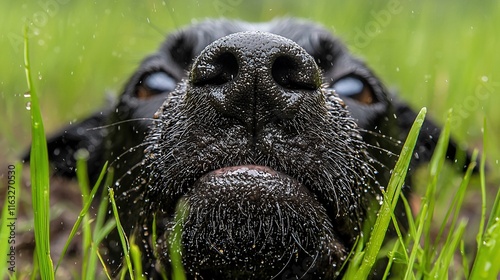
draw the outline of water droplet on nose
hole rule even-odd
[[[31,110],[31,103],[29,100],[26,104],[26,108],[27,110]]]

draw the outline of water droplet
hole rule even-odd
[[[25,92],[23,96],[26,98],[31,98],[31,94],[30,91],[26,91],[28,92]]]
[[[484,266],[484,270],[487,271],[489,271],[490,270],[492,265],[491,262],[486,262]]]
[[[483,82],[487,82],[489,78],[487,77],[489,76],[482,76],[481,79]]]
[[[31,103],[29,100],[26,104],[26,108],[27,110],[31,110]]]

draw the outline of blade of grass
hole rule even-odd
[[[152,228],[152,242],[153,246],[152,251],[153,249],[153,254],[157,260],[158,258],[159,260],[160,256],[156,246],[158,238],[157,230],[156,215],[156,214],[153,215]],[[160,275],[164,280],[168,280],[167,274],[165,269],[164,267],[160,267],[159,269]]]
[[[492,220],[488,224],[488,226],[478,250],[469,279],[495,279],[499,276],[500,270],[500,266],[498,265],[500,262],[500,195],[500,189],[499,189],[496,196],[494,207],[491,213]]]
[[[394,213],[391,213],[391,217],[398,239],[396,240],[392,250],[388,254],[389,261],[386,268],[382,279],[386,279],[390,276],[393,278],[395,277],[394,273],[391,269],[393,263],[403,264],[408,265],[409,260],[408,251],[406,246],[405,237],[402,233],[399,226],[397,219]],[[413,217],[410,206],[407,200],[403,194],[401,194],[400,198],[404,205],[407,218],[409,226],[414,228],[414,222]],[[415,230],[412,231],[415,232]],[[402,248],[399,247],[402,246]]]
[[[364,250],[366,245],[366,241],[363,240],[363,237],[355,239],[357,240],[353,247],[346,260],[343,264],[340,270],[342,271],[347,265],[347,267],[346,271],[343,277],[343,279],[355,279],[355,275],[361,264],[363,260],[365,252]]]
[[[30,94],[29,101],[29,106],[31,114],[31,121],[32,141],[30,159],[31,185],[32,189],[32,202],[34,214],[34,229],[36,246],[41,277],[43,279],[54,279],[54,270],[52,260],[50,254],[50,197],[49,174],[49,167],[47,145],[41,113],[38,98],[37,91],[32,79],[29,52],[28,27],[26,26],[24,32],[24,60],[26,77]]]
[[[113,170],[114,169],[110,168],[106,176],[106,180],[102,189],[101,198],[95,223],[95,225],[92,237],[93,237],[92,244],[92,252],[89,256],[88,266],[86,270],[87,280],[94,279],[96,273],[97,267],[97,258],[100,258],[99,251],[99,245],[104,237],[108,235],[116,226],[115,220],[110,219],[108,223],[104,224],[108,208],[108,186],[111,186],[113,179]],[[105,272],[109,277],[104,262],[103,265]],[[107,169],[107,163],[103,167],[103,171]]]
[[[113,183],[114,169],[109,167],[108,171],[102,194],[101,202],[99,208],[98,214],[96,222],[96,227],[94,230],[94,239],[93,244],[100,244],[103,239],[116,227],[116,222],[114,219],[110,219],[104,224],[108,212],[109,196],[108,190]]]
[[[422,220],[423,224],[424,248],[425,257],[423,257],[422,269],[425,271],[429,271],[432,264],[433,259],[437,242],[432,242],[430,232],[433,219],[436,200],[436,193],[439,175],[441,174],[446,158],[446,153],[448,146],[451,130],[451,124],[452,112],[451,108],[448,112],[448,116],[438,140],[438,142],[432,156],[429,166],[429,182],[427,185],[426,193],[422,200],[422,204],[427,204],[426,218]],[[419,239],[415,239],[416,243]]]
[[[389,260],[384,272],[382,279],[387,279],[389,276],[392,266],[393,263],[396,257],[396,252],[400,251],[399,250],[400,242],[395,242],[395,243],[392,250],[389,252],[388,257]]]
[[[356,239],[355,243],[349,253],[346,259],[339,270],[344,271],[344,268],[347,268],[345,274],[344,273],[343,279],[355,279],[356,274],[358,270],[362,263],[365,253],[365,249],[378,214],[376,211],[370,211],[363,225],[363,229],[360,235]],[[379,209],[379,201],[373,200],[368,208],[373,209]]]
[[[31,273],[31,280],[37,280],[39,275],[39,266],[38,255],[36,252],[37,248],[35,247],[33,255],[33,267]]]
[[[90,190],[86,160],[87,160],[89,155],[88,151],[84,150],[78,150],[75,154],[75,158],[77,159],[76,170],[78,182],[79,187],[82,194],[82,204],[84,205],[88,204],[89,206],[92,202],[94,195],[90,196],[89,191]],[[91,248],[91,244],[92,238],[90,226],[90,219],[88,213],[88,207],[86,212],[80,212],[79,218],[83,216],[82,225],[82,232],[83,230],[82,239],[82,246],[83,250],[81,278],[86,280],[87,276],[87,270],[83,268],[88,267],[88,261],[89,255]],[[99,184],[95,184],[94,189],[98,188]],[[62,258],[58,261],[58,266],[62,259]]]
[[[393,241],[394,245],[392,245],[392,249],[390,249],[388,253],[384,254],[382,250],[379,252],[379,258],[381,254],[382,256],[386,255],[388,259],[388,262],[382,279],[387,279],[392,272],[393,272],[391,276],[392,278],[396,277],[394,276],[395,271],[391,271],[394,262],[401,264],[403,262],[406,266],[408,262],[408,257],[405,247],[406,249],[404,238],[399,226],[396,215],[392,211],[391,218],[397,238]],[[400,195],[400,196],[405,205],[408,204],[403,194]],[[409,213],[407,208],[405,209],[406,213],[411,216],[411,209]],[[404,247],[400,249],[400,246]]]
[[[112,221],[110,218],[104,225],[97,233],[95,236],[94,242],[93,243],[98,245],[108,235],[112,230],[116,228],[116,222],[113,218]]]
[[[486,231],[483,236],[483,230],[485,218],[486,201],[485,198],[486,194],[485,169],[485,156],[482,156],[480,164],[480,171],[481,187],[483,199],[481,224],[477,238],[478,246],[477,254],[473,264],[469,279],[493,279],[498,278],[500,271],[500,252],[500,188],[497,192],[487,225]],[[486,155],[485,147],[487,137],[486,122],[484,119],[483,126],[483,155]]]
[[[14,267],[7,258],[11,253],[15,243],[15,226],[12,229],[9,222],[13,222],[16,223],[18,210],[19,200],[21,193],[20,183],[21,179],[20,175],[22,171],[22,163],[17,163],[14,165],[10,165],[6,175],[7,180],[6,195],[4,205],[1,212],[0,229],[0,252],[9,252],[7,253],[0,254],[0,279],[5,279],[4,274],[8,272],[8,267]],[[12,272],[10,278],[15,277],[14,271],[9,271]],[[13,232],[14,236],[11,236]]]
[[[155,244],[157,244],[157,237],[158,239],[157,232],[157,227],[156,218],[156,214],[153,215],[152,228],[152,243],[154,247],[153,250],[153,254],[157,260],[158,258],[159,260],[159,256],[160,257],[157,249],[156,248]]]
[[[186,278],[183,267],[181,254],[182,250],[182,227],[184,223],[185,219],[187,215],[188,207],[185,201],[180,200],[176,206],[175,223],[172,233],[169,239],[169,250],[171,262],[173,270],[173,280],[186,280]]]
[[[389,224],[391,220],[391,214],[394,210],[401,192],[401,188],[405,181],[407,171],[413,154],[413,150],[417,141],[418,136],[426,114],[426,108],[422,108],[413,124],[406,140],[387,187],[386,192],[384,192],[384,202],[381,207],[366,249],[362,264],[356,274],[354,279],[367,279],[372,268],[375,263],[377,256],[383,242]]]
[[[487,143],[486,142],[487,133],[486,132],[486,120],[484,117],[483,124],[483,157],[481,158],[480,167],[480,180],[482,204],[481,211],[481,217],[479,229],[476,239],[477,240],[478,252],[479,250],[480,245],[481,247],[484,231],[484,226],[486,218],[486,191],[485,174],[484,169],[485,171],[485,153],[484,148]]]
[[[113,279],[110,274],[107,268],[106,264],[103,259],[96,245],[94,243],[93,245],[93,249],[96,253],[101,264],[102,264],[103,270],[108,280],[109,278],[109,280]]]
[[[61,251],[61,256],[57,264],[56,269],[59,267],[65,254],[66,253],[70,243],[76,234],[83,220],[91,205],[92,199],[87,199],[74,225],[66,242],[62,252]],[[96,183],[93,188],[90,194],[90,197],[94,197],[104,176],[106,170],[107,164],[106,162],[105,166],[101,172]]]
[[[415,278],[419,279],[419,277],[415,277],[413,273],[413,269],[415,262],[417,258],[417,254],[422,251],[422,248],[420,247],[419,240],[421,240],[422,234],[424,230],[424,225],[426,224],[422,221],[428,218],[427,214],[428,212],[428,204],[426,203],[422,205],[422,206],[420,218],[422,220],[418,221],[417,220],[418,227],[417,225],[417,230],[415,234],[412,238],[414,242],[410,255],[407,268],[406,270],[404,279],[415,279]]]
[[[460,252],[462,259],[463,277],[465,279],[469,279],[470,272],[469,267],[469,260],[466,254],[465,245],[465,241],[463,240],[461,240],[460,247]]]
[[[458,220],[458,215],[462,205],[466,192],[468,186],[471,178],[472,177],[472,173],[476,165],[475,161],[476,161],[478,154],[477,150],[473,152],[471,164],[468,167],[460,185],[453,199],[451,204],[446,213],[439,231],[433,246],[437,246],[444,231],[446,227],[451,229],[455,228],[456,221]],[[447,222],[453,211],[454,211],[454,214],[449,225],[449,227]]]
[[[123,228],[121,224],[118,211],[114,197],[114,190],[113,188],[109,188],[109,196],[111,203],[115,220],[116,221],[116,225],[122,246],[126,263],[126,267],[124,267],[128,270],[130,278],[133,280],[134,278],[131,260],[130,257],[130,246],[127,238]]]
[[[465,231],[467,223],[466,221],[461,221],[457,228],[453,233],[449,235],[437,259],[433,268],[430,273],[431,279],[448,279],[448,272],[452,260],[455,255],[455,252],[459,245]]]
[[[442,171],[446,156],[451,130],[452,109],[448,110],[448,116],[429,164],[429,180],[425,194],[421,201],[421,209],[416,219],[417,227],[417,233],[410,236],[413,242],[413,246],[405,277],[411,277],[419,279],[430,272],[433,263],[435,263],[434,259],[437,257],[436,250],[440,236],[433,242],[431,242],[431,226],[433,219],[436,200],[436,195],[439,176]],[[414,265],[418,258],[418,265],[414,271]],[[443,222],[443,226],[446,224],[447,218]],[[423,244],[421,244],[421,239],[423,235]]]
[[[146,279],[142,269],[141,251],[140,249],[135,242],[135,238],[131,238],[130,247],[130,251],[132,262],[133,262],[134,272],[136,279]]]
[[[405,210],[407,218],[408,223],[409,233],[410,237],[415,235],[417,230],[416,231],[415,219],[412,212],[410,204],[404,195],[401,195],[401,199],[403,203]],[[408,254],[409,248],[407,247],[408,243],[404,241],[410,238],[402,238],[404,239],[400,240],[403,246],[402,251],[404,253],[402,253],[405,257],[407,263],[409,258]],[[395,224],[396,228],[400,228],[396,225]]]

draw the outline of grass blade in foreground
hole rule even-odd
[[[367,279],[372,268],[375,263],[379,251],[384,240],[386,231],[391,219],[391,214],[393,211],[400,196],[401,188],[404,183],[409,164],[413,154],[413,150],[426,114],[426,108],[422,108],[419,113],[411,129],[403,147],[385,192],[384,195],[384,202],[379,211],[379,215],[376,221],[364,254],[363,260],[359,269],[355,274],[353,279]]]
[[[126,233],[125,233],[120,221],[119,214],[114,197],[114,190],[113,188],[109,188],[109,196],[111,203],[115,220],[116,220],[116,225],[121,242],[124,254],[124,256],[126,263],[126,267],[124,267],[128,270],[130,278],[130,279],[134,280],[134,277],[130,255],[130,245],[127,238]]]
[[[98,179],[91,192],[90,195],[84,196],[84,201],[82,210],[81,210],[77,220],[74,225],[66,242],[61,253],[60,258],[57,264],[56,269],[57,270],[61,263],[70,244],[77,232],[80,226],[83,219],[87,214],[92,202],[93,198],[95,195],[103,178],[106,171],[107,165],[107,161],[104,167],[99,176]],[[84,164],[79,160],[77,164],[81,167],[77,169],[79,176],[86,176],[86,168],[82,168]],[[86,274],[82,272],[82,278],[85,279]],[[82,185],[82,179],[79,180],[79,185]],[[82,174],[84,170],[85,175]],[[84,262],[86,259],[84,257]]]
[[[182,263],[182,242],[181,244],[182,236],[182,227],[187,216],[188,212],[188,206],[185,201],[181,200],[176,204],[175,223],[172,234],[169,240],[169,251],[172,265],[173,269],[173,280],[186,280],[184,269]]]
[[[434,258],[437,248],[431,241],[431,224],[433,224],[439,175],[441,174],[446,157],[451,130],[451,122],[452,110],[449,110],[446,122],[439,136],[437,144],[433,152],[429,165],[429,176],[425,194],[421,199],[421,203],[420,210],[415,220],[415,225],[418,229],[410,237],[408,241],[413,243],[405,274],[405,279],[412,277],[419,279],[424,275],[430,272],[432,264],[436,262]],[[438,234],[435,242],[437,243],[440,238]],[[449,250],[442,250],[441,253],[451,251]]]
[[[86,280],[91,280],[95,278],[97,267],[98,258],[101,262],[103,270],[108,279],[111,279],[105,263],[102,259],[99,252],[99,245],[104,238],[106,236],[116,227],[116,223],[113,219],[109,219],[106,223],[106,218],[108,207],[108,187],[112,185],[112,181],[114,173],[112,168],[110,168],[107,173],[105,182],[102,188],[101,199],[99,204],[97,216],[95,220],[94,229],[92,236],[92,241],[91,248],[92,252],[89,256],[87,268],[82,268],[86,270],[85,275],[87,276]],[[102,175],[107,170],[108,162],[106,162],[101,173]],[[96,184],[99,185],[102,178],[100,176]]]
[[[480,172],[481,186],[483,201],[481,223],[477,239],[478,243],[478,250],[469,279],[498,279],[500,272],[500,252],[500,189],[498,190],[485,232],[483,234],[483,229],[485,220],[486,196],[485,165],[485,158],[486,152],[483,148],[483,156],[480,163]],[[483,132],[483,147],[486,147],[486,141],[487,137],[486,130],[486,123],[484,120],[483,127],[484,131]]]
[[[37,94],[31,74],[29,55],[28,32],[28,28],[25,26],[24,35],[24,49],[25,72],[30,94],[31,127],[32,131],[32,142],[30,158],[31,185],[32,189],[32,201],[34,213],[34,230],[36,246],[41,277],[43,279],[54,279],[54,270],[52,260],[50,254],[50,240],[49,221],[50,223],[49,169],[47,145]]]
[[[137,279],[146,279],[145,275],[143,274],[141,258],[141,251],[139,247],[135,242],[135,238],[131,238],[130,243],[130,253],[133,265],[135,277]]]
[[[469,279],[497,279],[500,273],[500,266],[498,265],[500,262],[500,200],[500,190],[499,190],[496,197],[495,204],[491,213],[491,217],[494,217],[490,221],[482,239],[484,241],[480,245]]]

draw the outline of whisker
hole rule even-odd
[[[384,152],[389,156],[399,157],[399,154],[393,152],[387,149],[373,144],[367,143],[361,140],[353,140],[354,143],[359,143],[366,146],[367,148],[377,150],[383,152]],[[400,145],[397,146],[401,147]]]
[[[140,161],[130,168],[120,177],[115,181],[117,182],[115,183],[120,184],[121,180],[127,176],[132,174],[130,173],[140,166],[142,166],[143,162],[144,161]]]
[[[293,258],[294,254],[293,249],[290,253],[290,255],[287,261],[280,271],[275,275],[270,278],[272,279],[276,279],[288,266],[289,265]]]
[[[319,256],[319,252],[315,252],[317,253],[315,254],[310,265],[307,269],[301,276],[300,278],[302,278],[306,275],[307,275],[309,271],[313,268],[317,261]]]
[[[115,165],[114,164],[124,156],[129,153],[131,153],[135,151],[137,149],[142,147],[147,146],[151,144],[150,142],[143,142],[145,143],[141,143],[128,149],[122,153],[120,155],[116,156],[114,160],[110,162],[109,166],[111,167]]]
[[[399,140],[392,137],[389,137],[381,133],[374,131],[361,128],[358,128],[358,131],[369,134],[378,138],[379,139],[383,139],[388,141],[394,144],[399,147],[403,146],[402,145],[402,141]]]
[[[118,125],[131,122],[142,121],[160,122],[163,120],[147,117],[149,118],[137,118],[124,120],[105,125],[87,129],[89,131],[98,130],[112,127]]]

